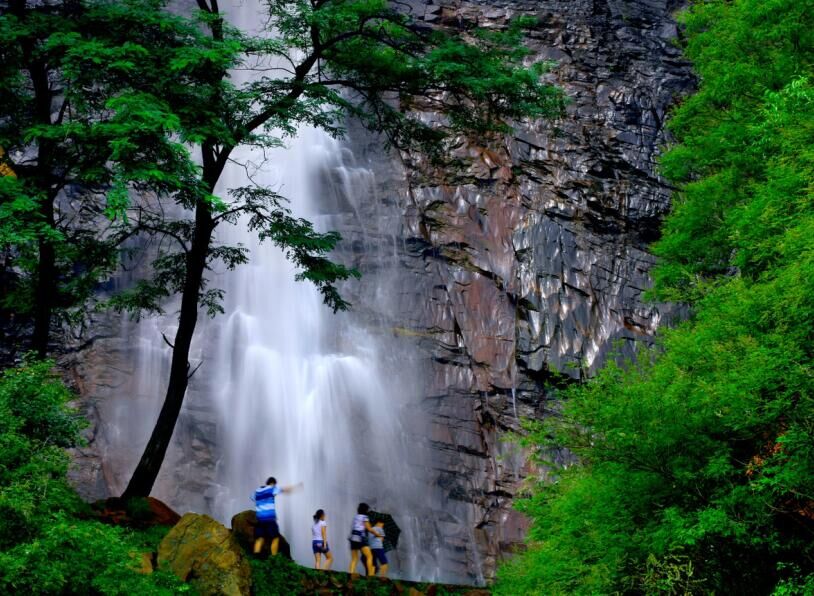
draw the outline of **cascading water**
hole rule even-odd
[[[227,292],[225,307],[227,314],[218,321],[217,340],[213,349],[217,369],[212,378],[213,394],[220,413],[220,458],[217,477],[223,489],[214,511],[223,519],[251,505],[247,497],[267,475],[274,475],[281,484],[305,483],[302,491],[278,499],[281,530],[290,540],[296,560],[310,562],[310,536],[305,532],[312,513],[321,507],[327,511],[331,539],[337,551],[337,565],[346,566],[345,538],[357,504],[390,495],[395,482],[392,476],[403,462],[397,423],[400,393],[382,378],[375,340],[363,331],[352,332],[324,306],[314,287],[294,280],[295,271],[278,248],[259,244],[238,224],[223,235],[230,244],[241,242],[251,250],[251,264],[222,276],[221,285]],[[319,204],[314,200],[325,157],[338,149],[336,143],[317,130],[303,130],[287,149],[269,154],[270,160],[251,176],[257,184],[279,189],[295,205],[298,214],[319,222]],[[224,174],[224,187],[245,185],[245,171],[236,166]],[[399,501],[385,498],[396,507]]]
[[[182,416],[155,492],[181,510],[195,509],[210,513],[227,524],[235,513],[254,507],[249,495],[270,475],[282,485],[304,483],[302,490],[277,498],[281,530],[291,544],[293,557],[302,564],[311,565],[310,519],[317,508],[326,510],[335,569],[346,570],[349,558],[346,538],[358,503],[365,500],[375,508],[394,514],[403,532],[391,569],[394,575],[415,579],[439,580],[438,539],[431,524],[420,518],[430,499],[416,444],[411,446],[402,421],[415,395],[407,356],[393,352],[385,337],[361,326],[353,316],[332,314],[312,285],[294,280],[296,272],[279,248],[258,242],[242,223],[218,228],[218,243],[246,246],[251,262],[232,271],[214,273],[211,284],[225,290],[224,314],[208,321],[201,317],[192,352],[193,366],[202,365],[191,382]],[[369,225],[355,206],[374,197],[373,173],[353,164],[349,150],[320,130],[304,128],[283,148],[262,152],[243,148],[233,153],[216,193],[228,200],[228,190],[253,184],[273,189],[289,199],[295,215],[308,218],[322,231],[342,226],[343,217],[356,220],[353,227],[365,231]],[[173,316],[145,319],[134,329],[137,356],[131,397],[106,405],[108,460],[122,475],[107,479],[114,489],[123,487],[155,419],[166,383],[170,350],[161,335],[173,336]],[[227,12],[232,23],[251,34],[263,20],[261,4],[249,0]],[[185,427],[184,416],[198,419],[188,426],[206,425],[212,460],[198,461],[183,454],[203,441]],[[362,238],[364,259],[392,259],[394,238]],[[387,288],[378,287],[369,300],[387,301]],[[238,84],[252,75],[249,69],[232,74]]]

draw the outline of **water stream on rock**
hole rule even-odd
[[[218,322],[217,342],[209,348],[216,369],[212,382],[213,395],[220,414],[222,440],[217,475],[223,487],[215,511],[222,520],[251,505],[247,496],[267,475],[274,475],[282,485],[304,482],[304,490],[277,498],[281,529],[292,543],[295,559],[307,563],[311,561],[309,518],[320,507],[327,511],[331,538],[341,566],[345,566],[346,534],[357,503],[390,491],[397,480],[389,476],[399,468],[398,393],[381,375],[375,340],[363,331],[342,327],[312,286],[293,280],[296,272],[277,247],[259,244],[241,226],[232,227],[223,235],[230,244],[241,242],[251,250],[251,263],[223,276],[222,287],[226,290],[225,315]],[[297,214],[319,221],[314,185],[318,170],[336,147],[318,131],[306,130],[286,149],[269,156],[271,160],[252,176],[259,184],[278,189],[295,204]],[[246,184],[245,172],[235,165],[223,176],[224,186],[232,188]],[[238,154],[237,162],[252,157]]]
[[[277,497],[281,531],[291,543],[293,557],[302,564],[313,565],[310,530],[315,509],[326,510],[335,569],[346,570],[349,560],[347,537],[358,502],[366,501],[376,509],[393,513],[404,532],[391,564],[392,576],[428,580],[440,578],[438,557],[426,546],[438,540],[421,536],[419,510],[427,484],[401,421],[415,393],[405,355],[394,353],[384,337],[364,328],[351,314],[334,315],[311,284],[295,281],[296,271],[277,247],[259,241],[241,224],[220,226],[217,241],[231,245],[242,244],[250,251],[250,263],[230,272],[215,271],[211,285],[225,290],[224,313],[212,320],[200,317],[191,366],[203,365],[190,384],[184,411],[207,437],[190,440],[192,450],[204,451],[204,442],[213,455],[211,463],[188,457],[178,443],[186,440],[180,423],[155,493],[180,509],[202,508],[228,525],[233,514],[254,507],[249,495],[270,475],[282,485],[304,483],[302,490]],[[216,193],[227,201],[227,190],[254,184],[273,189],[289,199],[293,214],[310,219],[320,231],[332,230],[346,218],[356,219],[355,229],[367,227],[354,206],[374,199],[373,173],[353,163],[353,155],[340,143],[319,130],[304,128],[282,148],[261,152],[244,148],[234,152]],[[164,393],[170,352],[161,335],[173,336],[173,308],[167,307],[168,317],[142,320],[134,334],[137,343],[133,399],[116,404],[108,432],[111,451],[131,465],[141,450]],[[252,34],[263,21],[260,2],[249,0],[227,10],[231,23]],[[378,238],[361,240],[367,258],[395,252]],[[237,84],[252,75],[247,69],[232,73]],[[387,300],[387,288],[377,288],[374,300]],[[184,477],[183,490],[166,487]],[[114,487],[126,479],[113,479]]]

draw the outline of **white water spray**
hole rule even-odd
[[[239,224],[222,234],[226,243],[244,243],[251,252],[251,263],[223,276],[219,283],[228,292],[224,307],[228,314],[215,323],[218,327],[212,388],[220,416],[220,459],[217,477],[223,488],[215,512],[224,519],[251,505],[247,497],[266,476],[274,475],[282,485],[303,481],[304,490],[277,498],[281,529],[291,542],[295,559],[306,564],[311,561],[309,526],[311,516],[319,507],[327,511],[330,541],[335,548],[338,568],[346,566],[346,535],[358,502],[389,499],[403,463],[397,424],[400,390],[382,378],[376,340],[363,331],[341,326],[311,285],[293,280],[296,272],[278,248],[258,242]],[[320,167],[340,167],[324,160],[340,149],[322,132],[306,129],[285,149],[267,154],[270,160],[251,176],[257,184],[277,189],[291,200],[298,214],[319,222],[318,188]],[[223,174],[224,188],[246,185],[245,171],[236,165]],[[253,157],[245,153],[236,157],[236,161],[248,161]]]
[[[303,490],[277,498],[281,530],[291,544],[293,557],[302,564],[313,565],[309,533],[313,514],[319,507],[326,511],[335,569],[346,570],[349,559],[347,535],[359,501],[394,514],[404,533],[390,565],[394,575],[414,579],[439,579],[439,561],[420,554],[420,542],[437,542],[437,536],[421,537],[420,507],[428,501],[426,480],[401,422],[408,404],[416,395],[404,356],[389,352],[390,344],[348,317],[334,315],[311,284],[295,281],[296,271],[277,247],[259,243],[243,222],[218,227],[217,242],[247,247],[251,263],[212,275],[211,285],[225,290],[224,313],[211,321],[201,316],[191,355],[192,366],[203,365],[190,384],[183,412],[195,421],[189,431],[180,421],[154,493],[182,511],[194,509],[213,515],[228,525],[232,515],[254,506],[249,497],[264,479],[274,475],[281,485],[304,482]],[[371,171],[352,163],[352,153],[322,131],[304,128],[283,148],[261,152],[244,148],[235,150],[215,192],[228,201],[228,190],[253,184],[272,189],[290,200],[294,215],[310,219],[321,232],[331,229],[342,219],[331,215],[341,202],[342,217],[357,219],[355,226],[367,229],[358,208],[375,193]],[[174,307],[167,306],[168,316],[143,320],[134,331],[136,358],[131,365],[135,374],[129,398],[106,405],[109,469],[123,470],[108,480],[114,490],[122,488],[147,438],[165,391],[170,351],[162,336],[174,334]],[[231,23],[252,34],[263,20],[261,4],[251,0],[227,11]],[[206,437],[215,459],[207,464],[188,456],[189,450],[205,449],[191,436],[199,432],[201,418],[213,436]],[[363,238],[366,254],[393,254],[393,240]],[[367,300],[387,300],[387,288],[379,288]],[[249,70],[232,74],[238,85],[251,75]]]

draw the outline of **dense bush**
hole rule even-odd
[[[809,0],[714,0],[693,3],[682,16],[687,36],[686,51],[700,75],[700,90],[677,109],[670,125],[679,143],[662,158],[664,172],[681,187],[655,250],[660,257],[653,296],[689,302],[693,315],[687,322],[662,334],[658,348],[623,366],[608,365],[594,380],[565,392],[561,414],[531,427],[528,442],[542,458],[550,446],[565,446],[578,456],[579,465],[558,470],[555,484],[535,486],[521,506],[534,519],[528,552],[501,568],[498,593],[741,593],[814,594],[814,231],[814,3]]]
[[[82,419],[67,405],[72,395],[53,371],[53,362],[31,362],[0,373],[0,593],[107,594],[169,594],[187,591],[185,586],[167,573],[140,574],[141,553],[148,549],[146,542],[154,542],[155,536],[138,534],[84,518],[88,510],[67,482],[65,475],[69,461],[65,449],[78,443]]]
[[[51,524],[34,540],[0,554],[0,591],[9,594],[26,592],[30,593],[67,594],[155,595],[189,593],[190,589],[169,572],[139,573],[142,551],[138,547],[138,539],[124,529],[104,525],[95,521],[87,521],[61,516]]]
[[[342,573],[319,571],[301,566],[294,562],[279,556],[262,560],[255,558],[251,559],[252,571],[252,593],[256,596],[278,596],[282,594],[299,594],[344,595],[355,594],[367,596],[392,596],[417,592],[423,594],[433,594],[437,596],[459,596],[471,593],[471,589],[465,586],[413,583],[376,577],[354,576]]]
[[[80,501],[65,481],[68,459],[65,448],[75,445],[81,425],[81,419],[65,405],[72,396],[59,379],[51,373],[52,363],[38,362],[21,367],[5,370],[0,377],[0,521],[0,548],[5,549],[31,539],[63,512],[75,512],[80,505]]]

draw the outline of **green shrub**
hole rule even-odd
[[[139,595],[165,595],[189,592],[189,588],[169,572],[158,571],[151,574],[139,573],[142,552],[136,539],[124,530],[92,521],[63,518],[55,520],[36,540],[0,553],[0,593],[25,593]]]
[[[75,492],[68,486],[65,477],[69,460],[64,448],[78,443],[82,421],[67,405],[72,395],[53,371],[53,362],[33,362],[26,365],[5,370],[0,376],[0,520],[0,548],[6,548],[31,539],[60,512],[77,510],[81,504]]]
[[[304,589],[304,583],[316,573],[286,559],[280,556],[260,560],[253,557],[250,561],[252,569],[252,588],[255,596],[276,596],[302,593]]]
[[[65,479],[69,460],[65,448],[78,444],[83,421],[68,404],[73,396],[54,372],[53,361],[31,362],[0,372],[0,593],[99,594],[168,594],[188,591],[187,587],[171,574],[160,572],[146,575],[139,573],[142,553],[152,551],[166,529],[160,528],[137,533],[80,518],[88,510]]]
[[[23,436],[34,445],[41,447],[50,446],[66,448],[76,445],[79,439],[78,433],[86,423],[67,404],[73,396],[53,370],[53,361],[30,361],[27,365],[4,370],[0,382],[0,432]]]

